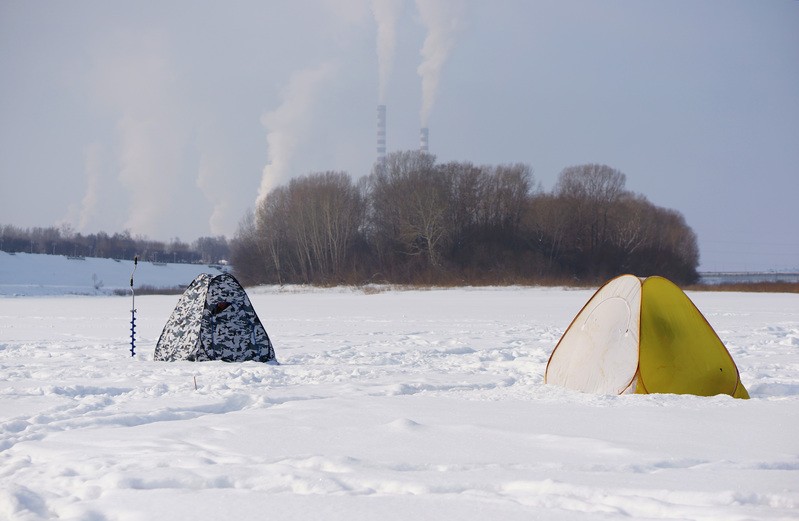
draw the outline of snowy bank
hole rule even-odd
[[[133,260],[121,260],[100,258],[20,253],[9,253],[0,251],[0,296],[61,295],[109,295],[119,290],[128,290],[134,266]],[[201,272],[220,273],[217,268],[205,265],[162,263],[140,261],[135,273],[134,290],[143,286],[159,289],[169,289],[186,286]]]

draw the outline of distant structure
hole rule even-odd
[[[386,159],[386,105],[377,105],[377,159],[378,163],[384,163]]]
[[[420,130],[420,149],[419,147],[420,152],[427,153],[429,152],[429,129],[426,127],[422,127]]]

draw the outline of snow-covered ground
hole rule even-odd
[[[537,288],[501,288],[366,292],[352,289],[249,288],[248,292],[273,341],[281,365],[151,361],[154,346],[178,296],[137,296],[137,355],[129,356],[130,297],[33,296],[0,298],[0,520],[144,520],[291,519],[373,520],[444,519],[750,520],[799,519],[799,294],[688,293],[731,351],[752,399],[663,395],[599,396],[578,393],[542,384],[546,362],[557,340],[592,291]]]

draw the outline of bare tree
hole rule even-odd
[[[209,263],[214,263],[227,258],[229,254],[229,246],[227,240],[224,236],[219,236],[213,237],[209,236],[199,238],[194,242],[193,247],[200,256],[202,262]]]
[[[259,236],[254,213],[249,209],[239,223],[237,231],[230,245],[231,262],[236,275],[243,284],[248,285],[268,282],[268,270],[262,261],[263,257],[263,242]]]
[[[371,206],[370,210],[371,230],[378,244],[378,248],[384,259],[392,249],[401,251],[404,255],[425,256],[430,267],[441,268],[443,248],[451,236],[451,187],[445,171],[436,169],[434,156],[422,152],[406,151],[389,154],[382,168],[374,170],[370,180]]]
[[[605,260],[601,258],[601,251],[608,240],[610,210],[626,193],[624,189],[626,177],[623,173],[606,165],[596,164],[587,164],[565,168],[560,174],[554,190],[555,195],[571,203],[571,213],[568,219],[568,231],[572,247],[579,253],[582,260],[581,270],[593,270],[595,274],[603,271]]]
[[[254,222],[255,234],[259,237],[258,245],[261,252],[267,273],[271,272],[275,281],[282,285],[285,277],[291,275],[289,268],[290,264],[289,253],[293,245],[290,236],[288,220],[289,194],[287,187],[278,187],[269,192],[266,198],[262,200],[257,210]]]
[[[524,228],[531,248],[541,253],[547,261],[547,269],[550,275],[559,275],[563,268],[564,261],[571,246],[568,236],[572,217],[572,205],[565,199],[548,194],[538,194],[528,207]]]
[[[612,246],[618,249],[623,259],[627,259],[633,256],[642,248],[652,241],[653,237],[657,232],[657,224],[655,208],[646,198],[638,194],[628,193],[617,202],[610,211],[611,226],[608,235],[609,241]]]
[[[506,234],[512,234],[517,231],[525,210],[529,202],[529,197],[532,187],[532,169],[527,165],[519,164],[501,165],[494,168],[485,168],[486,180],[483,198],[486,209],[486,225],[496,230],[500,230]]]
[[[451,235],[451,205],[450,188],[445,177],[437,170],[426,171],[419,171],[411,173],[404,183],[406,190],[400,214],[400,237],[406,246],[406,252],[415,255],[425,254],[432,267],[440,268],[442,264],[442,251]]]
[[[349,175],[341,172],[324,172],[293,179],[287,186],[279,187],[271,191],[259,206],[256,221],[258,231],[269,266],[279,283],[286,281],[321,282],[343,277],[352,245],[362,228],[364,204],[360,189],[353,184]]]

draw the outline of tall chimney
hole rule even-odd
[[[429,129],[426,127],[422,127],[420,130],[420,152],[426,153],[429,152]]]
[[[381,104],[377,106],[377,160],[380,162],[384,162],[386,157],[386,106]]]

